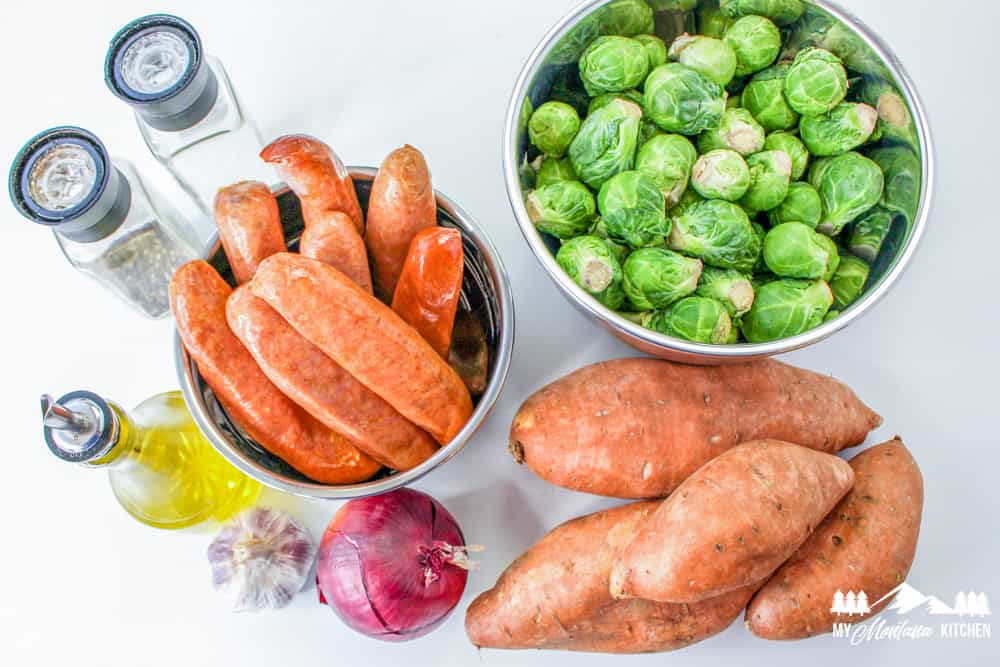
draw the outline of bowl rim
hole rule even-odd
[[[461,451],[492,412],[504,388],[512,360],[515,330],[513,298],[509,277],[496,246],[485,232],[464,209],[435,188],[436,205],[453,217],[478,246],[497,285],[496,297],[500,310],[499,338],[495,347],[494,371],[469,420],[454,438],[415,468],[375,480],[346,485],[329,485],[313,482],[280,479],[270,470],[247,458],[235,447],[209,414],[195,385],[191,369],[193,365],[174,326],[174,365],[186,404],[201,432],[226,459],[243,473],[271,488],[305,498],[329,500],[346,500],[389,492],[415,482],[451,459]],[[371,181],[378,172],[374,167],[347,166],[350,175]],[[215,232],[208,242],[207,256],[211,258],[218,246],[218,236]],[[286,186],[282,183],[271,187],[275,193],[285,190]]]
[[[507,195],[521,231],[532,252],[565,297],[588,314],[641,345],[700,358],[724,361],[737,361],[770,356],[798,350],[823,340],[847,327],[867,313],[887,294],[910,264],[924,234],[931,211],[934,191],[935,157],[927,114],[910,76],[887,43],[856,16],[829,0],[803,0],[822,9],[855,31],[880,58],[895,78],[912,112],[922,151],[922,182],[919,206],[906,244],[901,249],[892,266],[869,292],[834,319],[799,335],[769,342],[712,345],[687,341],[654,332],[624,318],[601,304],[576,284],[560,267],[530,220],[522,197],[517,156],[521,109],[530,84],[541,69],[548,52],[584,17],[612,0],[583,0],[552,27],[531,52],[516,81],[510,100],[505,121],[502,162]]]

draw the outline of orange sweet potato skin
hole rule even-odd
[[[584,367],[545,387],[526,400],[513,420],[509,447],[515,459],[552,484],[575,490],[622,498],[646,498],[666,496],[703,464],[744,441],[774,438],[830,453],[862,443],[869,432],[881,423],[881,417],[865,406],[847,386],[829,377],[768,360],[739,365],[712,367],[689,366],[658,360],[637,358],[609,361]]]
[[[764,580],[790,557],[852,486],[854,475],[850,466],[838,457],[777,440],[763,440],[740,445],[703,466],[679,487],[638,528],[636,535],[613,565],[610,589],[615,598],[636,597],[664,602],[689,603],[702,601]]]
[[[923,501],[923,480],[918,466],[899,438],[863,451],[849,462],[855,473],[855,486],[788,561],[783,564],[753,599],[746,613],[746,625],[754,634],[767,639],[800,639],[830,632],[834,623],[852,623],[872,616],[838,616],[829,610],[835,591],[865,591],[876,614],[891,600],[873,604],[905,581],[914,557],[918,539]]]
[[[608,587],[612,560],[631,539],[638,525],[659,506],[656,501],[635,503],[575,519],[557,527],[511,564],[498,580],[494,588],[481,594],[466,611],[466,631],[472,643],[479,647],[511,649],[555,649],[615,653],[635,653],[672,650],[694,643],[724,630],[741,613],[756,586],[694,605],[676,605],[637,600],[612,601]]]

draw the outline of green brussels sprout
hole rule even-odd
[[[627,37],[613,36],[603,36],[596,39],[587,49],[581,57],[579,64],[580,77],[588,94],[593,95],[609,92],[622,92],[636,87],[642,84],[649,72],[649,62],[645,47],[638,41]]]
[[[808,171],[808,182],[818,191],[820,183],[823,181],[823,177],[833,160],[833,158],[820,158],[812,161]]]
[[[738,18],[750,15],[756,15],[766,17],[779,25],[788,25],[799,19],[803,13],[804,7],[801,0],[720,0],[720,9],[726,16]]]
[[[644,98],[642,93],[637,90],[634,89],[625,91],[613,93],[603,93],[592,98],[589,103],[587,113],[589,115],[608,104],[615,99],[620,99],[633,102],[641,108],[644,103]]]
[[[839,21],[833,21],[822,35],[818,45],[839,56],[847,68],[855,72],[872,77],[888,80],[892,79],[892,75],[881,58],[853,28]]]
[[[688,188],[681,197],[677,204],[668,211],[668,217],[672,220],[684,214],[693,205],[706,200],[702,197],[692,188]]]
[[[668,51],[664,40],[654,35],[644,34],[635,36],[634,39],[642,44],[646,52],[650,70],[661,65],[666,63],[668,58]]]
[[[692,69],[678,63],[668,63],[654,69],[645,82],[645,109],[651,119],[664,131],[688,135],[695,135],[720,123],[725,107],[725,91],[721,86]]]
[[[793,129],[799,121],[799,114],[787,104],[784,94],[784,78],[788,68],[787,64],[779,64],[757,73],[742,91],[741,103],[768,132]]]
[[[546,65],[565,65],[578,62],[585,49],[600,35],[601,11],[590,14],[579,21],[556,45],[546,59]]]
[[[848,88],[847,74],[841,61],[835,54],[823,49],[808,47],[798,53],[786,73],[784,90],[787,102],[795,111],[804,116],[825,114],[844,101]]]
[[[791,159],[785,151],[777,150],[759,152],[750,156],[746,160],[750,173],[750,187],[739,203],[748,211],[767,211],[780,205],[786,197],[790,186],[792,165]]]
[[[606,229],[610,238],[628,245],[634,249],[662,243],[666,235],[670,232],[671,222],[665,215],[665,200],[655,180],[646,173],[638,171],[625,171],[611,178],[602,186],[598,195],[598,206]]]
[[[697,287],[702,273],[702,262],[663,248],[644,248],[631,252],[624,264],[624,290],[629,302],[639,310],[650,310],[664,308],[678,300],[693,293]]]
[[[550,157],[559,158],[564,156],[570,144],[580,128],[580,119],[575,109],[571,106],[562,102],[549,102],[543,104],[532,114],[528,126],[530,142],[544,154]]]
[[[719,199],[729,201],[737,201],[745,195],[750,185],[750,171],[744,158],[734,150],[720,149],[708,152],[698,158],[691,172],[691,186],[705,199]]]
[[[662,192],[668,209],[676,205],[687,188],[691,170],[698,156],[695,148],[687,138],[676,134],[658,134],[641,145],[636,155],[635,169],[651,176]]]
[[[579,236],[563,243],[556,255],[556,261],[572,280],[602,304],[613,309],[619,308],[624,301],[625,295],[623,289],[623,271],[621,265],[604,240],[593,236]]]
[[[758,255],[757,261],[754,265],[753,271],[758,272],[766,270],[766,265],[764,261],[762,249],[764,240],[766,236],[766,231],[762,224],[754,220],[751,221],[751,226],[756,237],[757,246],[761,249]]]
[[[734,77],[737,65],[736,54],[731,46],[722,40],[700,35],[692,35],[685,33],[676,38],[669,49],[669,58],[698,72],[721,86],[726,86]]]
[[[619,243],[611,239],[608,234],[606,227],[602,218],[598,217],[589,232],[589,235],[594,236],[604,241],[607,246],[619,262],[623,263],[631,250],[628,246]]]
[[[862,83],[857,96],[860,100],[876,108],[878,115],[878,121],[872,139],[901,144],[908,146],[916,153],[920,152],[919,140],[913,118],[905,100],[892,85],[881,79],[868,79]]]
[[[656,11],[688,11],[695,8],[698,4],[698,0],[648,0],[651,7]]]
[[[835,319],[841,315],[841,311],[835,310],[831,310],[823,317],[823,323],[829,322]]]
[[[878,256],[885,241],[889,234],[895,215],[891,212],[878,205],[855,221],[847,246],[852,254],[870,263],[875,261]]]
[[[906,146],[899,145],[876,148],[868,152],[868,156],[877,164],[884,174],[885,182],[881,203],[885,209],[903,216],[909,225],[915,219],[919,206],[922,178],[922,167],[920,159]]]
[[[684,254],[702,259],[706,264],[720,268],[732,268],[747,273],[752,272],[758,261],[761,251],[760,239],[754,230],[745,211],[735,204],[721,200],[706,200],[692,204],[679,216],[674,219],[668,242],[670,248]]]
[[[784,201],[777,207],[768,212],[769,221],[772,226],[790,222],[800,222],[814,230],[822,216],[822,204],[819,194],[809,183],[801,182],[794,182],[789,185],[788,193]]]
[[[617,97],[585,118],[578,133],[569,148],[569,155],[574,169],[584,183],[596,190],[615,174],[629,170],[633,167],[642,110],[637,104]]]
[[[762,126],[755,120],[750,112],[744,109],[736,108],[726,110],[718,127],[707,130],[701,133],[698,138],[698,150],[702,153],[720,149],[728,149],[738,152],[744,157],[763,150],[765,143],[765,132]]]
[[[574,170],[570,161],[568,158],[558,159],[547,157],[541,161],[537,171],[535,187],[539,188],[559,182],[566,181],[579,181],[578,177]]]
[[[704,0],[699,7],[697,13],[697,19],[698,33],[705,36],[718,39],[722,39],[725,33],[736,20],[725,15],[721,10],[717,0]]]
[[[787,278],[766,283],[757,290],[754,304],[741,320],[741,330],[746,340],[752,343],[763,343],[798,335],[821,324],[833,302],[833,294],[828,284],[822,280],[814,281]]]
[[[596,206],[593,194],[579,181],[563,181],[537,189],[527,196],[526,208],[532,222],[538,230],[561,239],[568,239],[586,233],[595,217]]]
[[[765,264],[772,272],[781,277],[817,279],[832,273],[831,268],[836,269],[835,263],[839,263],[839,257],[836,246],[830,238],[816,232],[810,226],[797,222],[789,222],[777,225],[768,231],[763,244],[763,253]]]
[[[659,333],[695,342],[715,344],[724,344],[731,341],[732,321],[724,306],[713,299],[692,296],[684,298],[665,309],[649,314],[643,321],[644,326]]]
[[[761,71],[774,63],[781,49],[781,35],[774,23],[765,17],[751,15],[739,19],[727,30],[723,39],[734,49],[737,59],[736,76],[741,77]]]
[[[828,164],[818,160],[813,168],[817,175],[817,182],[813,182],[813,171],[810,172],[810,180],[819,192],[823,206],[823,217],[817,226],[817,230],[829,236],[835,236],[849,223],[878,203],[883,194],[884,180],[883,172],[878,164],[856,152],[851,152],[829,159]]]
[[[641,34],[652,34],[655,28],[653,10],[644,0],[615,0],[599,10],[600,20],[600,30],[602,35],[614,35],[630,37]]]
[[[788,154],[792,161],[792,170],[791,177],[794,182],[802,178],[806,171],[811,156],[804,143],[794,134],[784,131],[776,131],[768,135],[764,145],[764,150],[781,150]]]
[[[877,121],[877,110],[866,104],[844,102],[840,104],[828,113],[816,116],[803,116],[799,126],[801,138],[811,154],[821,158],[839,155],[856,148],[868,141],[874,131]]]
[[[841,256],[840,264],[830,282],[830,287],[834,296],[833,308],[842,311],[855,302],[860,295],[867,281],[870,269],[868,264],[859,258],[849,255]]]
[[[815,232],[819,238],[820,243],[825,246],[828,254],[831,258],[826,272],[820,278],[828,283],[833,279],[836,271],[839,267],[841,259],[840,250],[835,242],[831,237]]]
[[[718,300],[724,306],[731,317],[735,319],[741,316],[751,308],[754,300],[754,289],[750,278],[745,274],[733,269],[719,269],[712,267],[705,267],[694,295]]]

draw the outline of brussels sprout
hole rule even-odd
[[[823,323],[825,323],[833,320],[840,316],[841,311],[835,310],[829,310],[823,319]]]
[[[622,287],[623,273],[621,265],[604,240],[593,236],[579,236],[563,243],[556,255],[556,260],[570,278],[601,303],[609,308],[616,309],[622,305],[625,295]]]
[[[676,205],[687,188],[691,170],[697,158],[697,151],[687,138],[676,134],[659,134],[641,145],[636,155],[635,169],[651,176],[662,192],[668,209]]]
[[[541,162],[536,175],[536,187],[539,188],[559,182],[566,181],[575,181],[579,180],[568,158],[558,159],[546,157]]]
[[[856,148],[867,142],[875,128],[877,120],[877,111],[870,105],[844,102],[840,104],[828,113],[821,115],[803,117],[800,123],[800,135],[809,152],[818,157],[826,157],[839,155]]]
[[[833,308],[842,311],[858,299],[867,281],[870,269],[868,264],[857,257],[847,255],[842,257],[839,266],[830,282],[830,286],[834,296]]]
[[[725,86],[733,79],[737,65],[736,55],[732,47],[721,40],[709,37],[684,33],[676,38],[670,47],[669,54],[670,59],[678,62],[700,73],[721,86]]]
[[[654,18],[652,8],[643,0],[615,0],[599,11],[600,17],[600,29],[602,35],[614,35],[630,37],[641,34],[650,34],[654,32]]]
[[[644,247],[661,243],[670,231],[671,223],[665,213],[665,203],[663,195],[653,178],[643,172],[635,171],[625,171],[611,178],[602,186],[598,195],[598,206],[606,229],[610,238],[624,243],[634,248]]]
[[[846,72],[840,59],[835,55],[827,50],[809,47],[799,52],[786,73],[784,90],[787,102],[798,113],[804,115],[819,115],[827,113],[843,101],[848,89],[848,84]]]
[[[715,344],[724,344],[730,341],[731,333],[733,326],[731,318],[723,305],[713,299],[698,297],[686,297],[664,310],[657,311],[644,318],[644,326],[659,333],[695,342]]]
[[[681,197],[677,204],[668,211],[668,217],[672,220],[682,215],[695,204],[706,200],[702,197],[692,188],[688,188]]]
[[[763,254],[766,265],[772,272],[781,277],[817,279],[832,274],[831,265],[835,271],[839,258],[836,247],[829,238],[816,232],[806,224],[795,222],[790,222],[777,225],[767,232],[763,246]]]
[[[751,226],[756,237],[757,247],[761,249],[758,255],[757,261],[754,265],[753,272],[758,272],[766,270],[766,265],[764,261],[762,249],[764,240],[766,236],[766,231],[760,223],[756,221],[751,221]]]
[[[736,21],[725,33],[724,41],[730,45],[736,53],[737,61],[736,76],[745,76],[763,70],[774,63],[781,49],[781,36],[777,27],[769,19],[759,16],[746,16]]]
[[[631,250],[628,246],[619,243],[611,239],[608,234],[606,227],[602,218],[598,217],[589,232],[589,235],[594,236],[604,241],[606,245],[619,262],[623,263]]]
[[[698,9],[697,16],[698,33],[705,36],[718,39],[722,39],[725,33],[736,20],[722,13],[717,0],[704,0]]]
[[[878,205],[859,218],[854,225],[847,246],[852,254],[870,263],[875,261],[879,254],[883,244],[889,234],[895,215],[891,212]]]
[[[810,184],[803,182],[794,182],[789,185],[788,193],[785,199],[779,206],[768,213],[770,224],[774,226],[790,222],[800,222],[814,229],[822,216],[822,204],[819,194]]]
[[[693,293],[697,287],[702,273],[702,262],[663,248],[644,248],[635,251],[629,255],[624,264],[624,291],[631,304],[641,310],[661,309],[680,299]]]
[[[828,265],[827,270],[820,278],[829,283],[833,278],[836,271],[839,267],[841,259],[840,250],[833,239],[825,235],[816,232],[820,242],[825,247],[827,252],[831,259]]]
[[[586,233],[595,217],[596,211],[594,196],[582,183],[575,181],[563,181],[537,189],[527,197],[526,208],[530,218],[538,230],[561,239],[568,239]]]
[[[883,173],[877,163],[855,152],[851,152],[829,159],[828,163],[818,161],[813,169],[818,177],[817,182],[813,182],[813,171],[810,172],[810,180],[819,192],[823,206],[823,217],[817,226],[817,230],[829,236],[835,236],[850,222],[874,206],[882,197],[884,182]]]
[[[790,183],[792,166],[791,159],[785,151],[773,150],[760,152],[750,156],[746,160],[750,173],[750,187],[739,203],[748,211],[765,211],[775,208],[783,202],[787,195]]]
[[[839,21],[833,21],[820,39],[818,45],[839,56],[849,70],[873,77],[890,80],[892,75],[882,60],[857,32],[849,26]]]
[[[725,92],[722,87],[692,69],[678,63],[668,63],[654,69],[645,82],[645,108],[651,119],[664,131],[688,135],[693,135],[719,124],[725,108]]]
[[[585,49],[600,35],[600,25],[601,11],[590,14],[579,21],[556,45],[546,59],[546,64],[553,65],[564,65],[578,62]]]
[[[707,264],[720,268],[732,268],[747,273],[753,271],[759,258],[761,250],[760,239],[751,225],[746,213],[737,205],[721,200],[707,200],[692,204],[679,216],[675,218],[668,242],[670,248],[684,254],[702,259]]]
[[[791,133],[783,131],[776,131],[767,136],[764,146],[765,150],[781,150],[788,154],[792,161],[792,170],[791,177],[794,182],[802,178],[808,166],[810,155],[805,145],[798,137]]]
[[[750,15],[766,16],[778,25],[787,25],[796,21],[803,14],[804,8],[801,0],[720,0],[720,9],[726,16],[738,18]]]
[[[608,92],[619,92],[634,88],[642,84],[649,72],[649,62],[645,47],[638,41],[627,37],[613,36],[603,36],[596,39],[587,49],[581,57],[579,64],[580,77],[588,94],[593,96]]]
[[[649,68],[652,69],[666,63],[668,58],[668,51],[664,40],[654,35],[645,34],[641,35],[637,35],[634,39],[642,44],[646,52]]]
[[[580,119],[575,109],[569,105],[562,102],[546,102],[537,109],[531,116],[528,127],[530,142],[544,154],[551,157],[560,158],[564,156],[570,144],[580,128]]]
[[[896,89],[884,80],[870,78],[863,83],[858,94],[859,99],[876,108],[878,115],[876,130],[872,138],[888,142],[904,144],[919,154],[919,140],[913,119],[906,102]]]
[[[704,267],[695,295],[715,299],[721,303],[732,318],[738,318],[750,309],[754,300],[754,290],[750,278],[745,274],[733,269],[719,269],[712,267]]]
[[[698,4],[698,0],[649,0],[650,6],[657,11],[688,11],[695,8]]]
[[[578,133],[569,148],[569,155],[574,169],[584,183],[594,189],[598,189],[615,174],[632,169],[637,145],[638,133],[642,110],[637,104],[616,97],[585,118]]]
[[[919,207],[922,180],[920,159],[906,146],[891,146],[872,149],[867,155],[880,167],[884,175],[885,183],[881,203],[883,207],[904,217],[908,224],[912,223]]]
[[[691,172],[691,185],[699,194],[707,199],[720,199],[730,201],[737,201],[745,195],[750,185],[750,171],[744,158],[736,151],[725,149],[711,151],[699,157]]]
[[[822,323],[833,302],[833,295],[828,284],[823,281],[812,281],[786,278],[766,283],[759,288],[752,308],[741,319],[741,329],[744,336],[750,343],[763,343],[797,335],[816,327]]]
[[[742,91],[741,103],[768,132],[779,130],[789,130],[795,127],[799,121],[799,116],[788,104],[784,96],[784,77],[789,66],[780,64],[757,73]]]
[[[820,183],[823,181],[823,177],[833,160],[833,158],[820,158],[812,161],[811,165],[808,170],[808,182],[818,191]]]
[[[592,98],[589,103],[587,111],[587,115],[593,114],[594,112],[603,107],[615,99],[620,99],[632,102],[639,106],[641,110],[644,103],[644,98],[642,93],[637,90],[633,89],[625,91],[613,93],[603,93]]]
[[[735,151],[745,156],[758,152],[764,148],[765,138],[764,130],[748,110],[737,108],[725,110],[719,127],[707,130],[698,136],[698,148],[700,153],[706,153],[713,150],[728,149]]]

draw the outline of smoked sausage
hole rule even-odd
[[[253,181],[244,181],[220,189],[215,197],[214,214],[221,242],[237,283],[242,284],[250,280],[262,260],[275,253],[285,251],[286,247],[276,200],[267,185]]]
[[[300,254],[323,262],[341,271],[368,293],[373,291],[367,252],[363,239],[356,231],[350,218],[345,213],[334,211],[318,216],[313,216],[306,224],[300,239]]]

